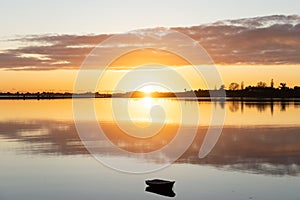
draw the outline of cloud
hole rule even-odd
[[[181,32],[185,34],[201,44],[207,51],[213,59],[216,64],[232,65],[241,64],[266,65],[287,64],[300,64],[300,16],[294,15],[287,16],[281,15],[268,16],[231,20],[224,20],[213,23],[190,27],[176,27],[171,29]],[[30,35],[13,39],[9,41],[24,44],[10,49],[2,49],[0,52],[0,68],[8,70],[42,70],[65,69],[78,69],[85,58],[92,50],[97,45],[114,35],[104,34],[98,35]],[[127,48],[131,46],[141,47],[149,45],[147,38],[150,32],[158,32],[157,37],[164,37],[164,28],[150,29],[138,30],[143,38],[136,40],[131,40],[111,46],[105,46],[107,53],[113,53],[114,48]],[[124,34],[124,38],[129,35]]]
[[[212,57],[217,64],[226,64],[230,65],[237,64],[299,64],[300,62],[299,56],[300,48],[300,16],[288,16],[276,15],[274,16],[261,17],[246,19],[221,21],[213,24],[184,28],[175,28],[175,30],[181,31],[198,41],[199,41]]]

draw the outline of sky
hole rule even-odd
[[[277,85],[281,82],[287,82],[288,86],[300,85],[300,80],[296,75],[300,73],[300,62],[299,58],[300,46],[299,26],[300,22],[300,2],[296,0],[283,1],[279,0],[252,1],[236,0],[219,1],[215,0],[204,1],[194,0],[176,1],[172,0],[156,1],[125,0],[121,1],[113,0],[103,1],[55,0],[49,1],[27,0],[1,0],[0,5],[0,91],[24,91],[72,91],[79,67],[88,53],[99,43],[113,34],[147,28],[168,27],[179,27],[172,29],[182,32],[202,45],[215,62],[225,84],[228,85],[234,81],[239,83],[244,81],[246,85],[254,85],[261,80],[268,83],[272,77]],[[124,70],[110,74],[115,78],[124,75]],[[113,85],[105,84],[107,88],[101,87],[103,91],[113,90]],[[191,87],[197,89],[204,86],[195,84]],[[179,84],[177,90],[182,91],[184,86]],[[210,25],[221,20],[222,23]],[[281,24],[277,26],[272,26],[277,23]]]
[[[207,1],[199,0],[187,0],[183,1],[165,0],[154,0],[150,1],[132,0],[107,0],[103,1],[99,0],[53,0],[49,1],[29,0],[24,1],[20,0],[0,0],[0,20],[1,28],[0,35],[5,36],[9,35],[57,33],[61,34],[110,33],[118,33],[143,28],[148,28],[162,26],[170,27],[179,26],[188,26],[214,22],[219,20],[243,18],[280,14],[300,14],[300,4],[298,0],[290,0],[286,1],[278,0],[253,0],[249,1],[245,0],[211,0]]]

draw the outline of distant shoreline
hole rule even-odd
[[[210,102],[300,102],[300,98],[299,97],[295,98],[283,98],[253,97],[201,97],[196,97],[182,96],[180,97],[152,97],[150,98],[165,99],[176,99],[188,101]],[[100,96],[102,97],[92,96],[79,95],[75,96],[53,96],[49,97],[27,96],[24,97],[20,96],[6,96],[0,95],[0,101],[3,100],[45,100],[66,99],[97,99],[104,98],[102,99],[121,98],[126,98],[137,99],[146,98],[144,97],[123,97],[119,96],[115,97],[111,96],[112,97],[108,97]]]
[[[0,100],[7,99],[35,99],[39,100],[46,99],[60,99],[83,98],[142,98],[146,97],[157,98],[175,98],[187,100],[210,101],[259,101],[272,102],[293,101],[300,102],[300,87],[295,87],[294,89],[286,88],[277,89],[270,87],[249,87],[242,90],[227,90],[223,89],[215,90],[193,90],[182,92],[158,92],[146,93],[139,91],[135,91],[123,93],[112,93],[114,94],[102,93],[97,92],[95,93],[90,92],[82,93],[56,93],[52,92],[22,93],[17,92],[15,93],[0,93]]]

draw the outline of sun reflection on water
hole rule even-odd
[[[149,109],[153,106],[153,101],[151,97],[147,96],[143,98],[143,100],[144,108]]]

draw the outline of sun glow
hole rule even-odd
[[[144,93],[148,96],[152,93],[156,91],[155,90],[153,86],[149,85],[143,87],[139,90]]]

